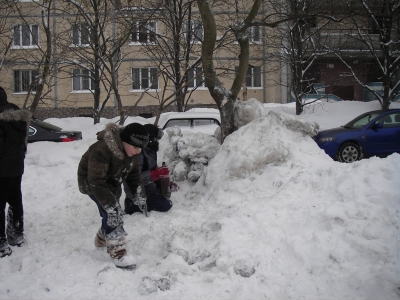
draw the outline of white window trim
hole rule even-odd
[[[150,34],[148,28],[146,32],[147,36],[147,42],[143,42],[137,41],[138,42],[132,41],[132,33],[131,36],[130,40],[128,44],[129,45],[144,45],[142,44],[149,45],[155,45],[156,43],[149,40],[149,38]],[[153,34],[157,35],[158,29],[158,22],[156,21],[150,21],[148,22],[155,23],[154,25],[155,33]],[[141,21],[135,21],[138,26],[140,22]],[[139,40],[139,36],[137,36],[138,41]],[[139,35],[140,33],[138,32],[137,34]]]
[[[158,78],[157,76],[157,88],[155,89],[146,89],[148,88],[142,89],[144,88],[134,89],[132,88],[133,80],[132,81],[133,73],[133,69],[138,69],[142,70],[143,69],[148,69],[150,72],[150,69],[158,69],[155,67],[135,67],[131,68],[131,73],[130,77],[131,83],[130,87],[129,92],[142,92],[147,91],[151,92],[154,91],[158,91],[160,88]],[[141,81],[141,72],[139,72],[140,76],[140,83]],[[158,73],[158,70],[157,71]]]
[[[86,70],[87,72],[87,69],[83,68],[73,68],[72,71],[72,77],[71,86],[72,90],[71,91],[71,95],[72,93],[79,94],[85,94],[94,92],[92,84],[92,80],[89,76],[89,79],[90,89],[84,89],[74,90],[74,84],[73,79],[74,81],[73,71],[76,70]],[[82,86],[82,79],[83,75],[79,76],[80,80],[80,86]],[[90,71],[89,72],[90,74]]]
[[[32,70],[22,69],[20,70],[13,70],[13,90],[12,94],[17,95],[24,95],[28,94],[29,91],[24,91],[16,92],[15,89],[15,71],[21,71],[19,72],[28,71],[30,76],[28,77],[32,78],[32,72],[34,72],[37,70]],[[32,94],[36,94],[36,90],[33,90],[29,92]],[[21,82],[20,84],[22,84]],[[30,83],[31,85],[31,82]]]
[[[187,20],[185,27],[186,25],[186,29],[185,38],[187,35],[188,30],[189,32],[189,26],[191,26],[194,22],[200,24],[201,24],[201,29],[202,33],[201,40],[199,40],[193,35],[191,40],[190,41],[191,44],[202,44],[202,40],[204,39],[204,27],[202,23],[201,19],[192,19],[190,23],[190,25],[188,21]],[[195,25],[197,25],[196,23]],[[191,28],[190,29],[191,31]]]
[[[72,25],[71,32],[71,38],[72,40],[69,46],[72,48],[74,47],[77,48],[86,48],[90,46],[90,28],[88,27],[89,36],[88,37],[89,42],[86,44],[82,44],[82,34],[81,36],[82,31],[80,29],[82,25],[88,25],[84,23],[74,23],[70,25]],[[78,30],[79,38],[79,42],[78,44],[74,43],[74,26],[75,26],[78,25],[79,27],[79,32]]]
[[[40,28],[38,24],[32,23],[34,24],[15,24],[11,27],[13,28],[12,32],[13,32],[11,49],[37,49],[39,48],[40,34]],[[31,45],[16,45],[14,43],[14,38],[15,26],[18,26],[20,33],[20,43],[22,44],[22,28],[21,30],[22,25],[27,25],[30,27],[30,31],[32,31],[32,30],[31,26],[35,25],[38,26],[37,41],[37,45],[32,45],[32,34],[30,34],[30,41]],[[29,1],[25,1],[23,2],[27,2]],[[38,0],[34,0],[36,1]]]
[[[253,32],[254,30],[254,26],[253,26],[249,28],[251,30],[251,34],[249,38],[250,45],[251,44],[258,45],[262,45],[262,37],[263,37],[262,33],[261,26],[258,26],[260,31],[259,34],[259,40],[257,41],[254,40],[254,36]],[[238,44],[238,41],[236,40],[234,40],[233,44]]]
[[[255,87],[254,84],[255,79],[254,68],[256,68],[252,66],[248,66],[250,67],[252,72],[251,73],[252,86],[247,86],[246,84],[247,89],[254,89],[252,90],[262,89],[262,72],[261,67],[259,67],[260,69],[260,87]]]
[[[248,68],[251,68],[251,77],[252,85],[250,86],[249,87],[246,83],[246,88],[248,89],[257,90],[261,90],[263,89],[262,80],[263,76],[262,71],[262,67],[260,66],[253,66],[249,65]],[[260,86],[253,86],[255,81],[254,69],[255,67],[259,67],[260,69]],[[247,82],[247,71],[246,73],[245,79]],[[235,69],[236,71],[236,68]]]
[[[207,87],[205,85],[205,81],[204,72],[202,75],[202,83],[201,85],[197,85],[196,79],[197,77],[196,70],[197,69],[196,67],[193,71],[193,76],[195,79],[193,82],[196,83],[193,87],[188,86],[188,90],[207,90]]]

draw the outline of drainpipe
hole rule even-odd
[[[55,61],[57,65],[57,66],[54,71],[53,77],[54,85],[54,107],[58,109],[59,104],[58,85],[58,61],[57,54],[56,35],[57,37],[56,30],[56,22],[57,24],[56,17],[56,2],[57,1],[53,0],[52,6],[53,12],[52,16],[53,30],[52,45],[53,43],[53,61]]]
[[[262,69],[263,77],[262,75],[263,81],[263,103],[266,103],[267,86],[266,81],[267,83],[266,76],[267,78],[266,65],[266,46],[265,42],[266,32],[266,28],[264,27],[262,27],[263,29],[262,33],[264,38],[261,40],[265,41],[263,43],[263,54],[262,61],[263,59],[262,65]],[[262,5],[263,17],[265,14],[265,1],[262,1]]]

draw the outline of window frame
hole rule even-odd
[[[262,42],[262,35],[261,26],[257,25],[253,26],[252,26],[247,29],[246,32],[247,33],[249,37],[249,41],[252,43],[257,44],[261,44]],[[254,37],[258,36],[258,38],[257,39]]]
[[[71,25],[71,40],[72,38],[71,44],[72,46],[81,47],[87,47],[90,45],[91,37],[91,33],[89,25],[86,23],[74,23],[72,24]],[[85,31],[86,30],[85,34],[87,34],[87,36],[83,38],[82,39],[83,33],[82,27]],[[87,40],[87,43],[83,43],[86,42]]]
[[[197,68],[193,68],[188,71],[188,88],[190,89],[205,88],[205,79],[203,69],[202,67],[195,67]],[[201,80],[199,85],[199,79]],[[200,75],[197,74],[201,73],[200,74]]]
[[[202,22],[201,19],[191,19],[186,22],[186,29],[185,36],[187,37],[189,31],[192,32],[190,43],[197,44],[203,43],[202,42],[204,38],[204,27]],[[198,38],[200,32],[200,35],[201,39]]]
[[[29,92],[29,89],[31,85],[32,85],[32,90],[30,91],[33,93],[37,92],[36,91],[39,74],[40,73],[36,70],[13,70],[13,93],[16,94],[25,94]],[[32,84],[33,81],[36,84]],[[25,82],[28,80],[30,82]]]
[[[15,24],[17,25],[13,25],[13,41],[12,48],[16,49],[20,48],[38,48],[39,46],[39,25],[37,24]],[[29,38],[29,43],[28,45],[24,45],[24,41],[27,39],[25,38]],[[28,28],[26,27],[30,28],[28,30],[24,32],[24,28]],[[17,39],[18,38],[19,45],[15,43]],[[17,34],[18,32],[18,36],[16,36]]]
[[[92,92],[94,89],[94,84],[93,77],[90,75],[93,75],[93,72],[87,69],[83,68],[76,68],[72,69],[72,92],[75,93],[83,93]],[[76,84],[79,84],[79,89],[76,88]]]
[[[158,69],[155,67],[133,67],[135,68],[131,68],[131,91],[157,90],[159,89],[158,76]],[[154,82],[152,82],[152,78],[155,78]]]
[[[262,77],[261,66],[253,66],[249,65],[246,74],[246,79],[245,77],[246,82],[246,86],[247,88],[260,89],[262,88]],[[237,71],[238,67],[235,67],[235,71],[237,74]]]
[[[138,21],[134,21],[132,25],[132,31],[130,39],[130,44],[133,45],[148,44],[152,44],[156,43],[157,27],[157,21],[153,20],[150,20],[146,22]]]

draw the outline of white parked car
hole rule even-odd
[[[221,122],[220,117],[219,111],[215,109],[200,109],[196,108],[186,112],[169,112],[161,114],[160,118],[157,125],[164,130],[169,127],[179,126],[182,131],[188,131],[197,132],[199,131],[213,135],[217,127],[219,127]],[[149,122],[153,124],[155,119],[155,117],[148,119]]]

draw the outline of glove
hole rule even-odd
[[[134,204],[134,203],[131,198],[126,198],[125,201],[125,213],[131,215],[136,212],[140,212],[141,211],[138,205]]]
[[[146,218],[148,216],[147,212],[147,203],[146,199],[140,196],[142,193],[141,194],[141,189],[142,188],[138,187],[136,194],[132,195],[134,196],[133,203],[139,207],[141,211],[145,214]]]
[[[164,166],[162,167],[161,167],[151,171],[151,176],[153,181],[155,181],[161,178],[169,177],[169,171],[168,167]]]

